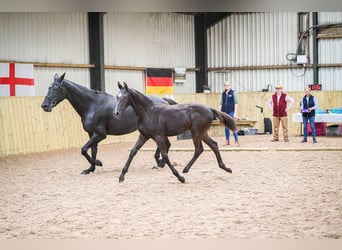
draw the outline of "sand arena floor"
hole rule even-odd
[[[84,239],[88,238],[105,239],[249,239],[305,239],[342,238],[342,138],[334,137],[318,137],[318,143],[313,145],[311,139],[305,144],[300,143],[301,137],[290,137],[290,143],[279,142],[271,143],[271,135],[257,135],[253,136],[240,136],[241,150],[236,151],[235,146],[223,146],[223,138],[213,138],[218,142],[224,162],[234,171],[231,175],[218,168],[213,151],[205,151],[185,176],[186,184],[180,183],[167,167],[160,169],[151,169],[154,165],[153,152],[147,149],[156,147],[150,140],[135,157],[123,183],[119,183],[118,179],[133,143],[121,143],[99,146],[98,158],[103,162],[104,167],[97,167],[95,173],[88,175],[80,175],[81,171],[89,166],[78,148],[50,152],[0,158],[0,239]],[[171,151],[168,156],[180,172],[193,155],[192,151]],[[178,140],[171,138],[172,148],[192,148],[192,140]],[[262,149],[257,152],[250,149]]]

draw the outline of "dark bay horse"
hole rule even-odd
[[[209,137],[208,132],[212,122],[214,113],[226,127],[236,132],[236,124],[234,119],[228,115],[222,112],[203,105],[191,103],[186,104],[166,105],[162,105],[154,104],[148,97],[136,90],[128,88],[125,82],[124,87],[118,82],[119,91],[117,98],[117,102],[113,111],[113,116],[120,117],[130,105],[134,110],[137,116],[138,128],[140,134],[138,139],[131,151],[128,159],[122,170],[119,180],[120,182],[124,181],[124,176],[127,172],[133,158],[141,147],[151,138],[155,141],[161,153],[163,161],[168,165],[172,172],[182,184],[186,181],[178,172],[171,163],[168,157],[168,149],[167,145],[168,137],[178,135],[190,129],[195,149],[193,157],[183,170],[183,173],[187,173],[193,164],[203,151],[202,141],[208,145],[215,154],[219,167],[232,174],[232,169],[226,167],[222,160],[217,144],[213,139]]]
[[[116,97],[106,93],[89,89],[85,87],[68,80],[64,79],[65,73],[62,76],[58,77],[57,73],[54,77],[54,82],[50,85],[49,89],[41,106],[46,112],[51,112],[53,107],[65,99],[67,99],[79,115],[81,118],[84,130],[89,134],[89,141],[82,147],[81,152],[91,165],[88,169],[83,170],[81,174],[88,174],[95,171],[95,166],[102,166],[102,162],[100,160],[96,159],[98,143],[106,138],[107,135],[122,135],[130,133],[137,129],[137,121],[135,113],[133,109],[129,106],[122,114],[122,119],[119,120],[113,116],[112,112],[117,101]],[[150,99],[155,103],[164,103],[162,104],[175,103],[171,100],[163,100],[157,97],[150,96]],[[158,166],[163,167],[163,162],[159,160],[159,149],[156,149],[155,157]],[[91,149],[91,156],[87,153],[90,147]],[[170,142],[168,142],[168,147],[170,147]]]

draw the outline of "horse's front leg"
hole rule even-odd
[[[167,143],[168,139],[163,137],[159,137],[155,139],[162,156],[162,161],[168,165],[172,172],[178,179],[179,181],[183,183],[185,182],[185,178],[178,173],[178,172],[171,163],[168,156],[168,152],[169,146],[167,146]]]
[[[130,164],[134,157],[137,153],[138,151],[145,143],[149,138],[144,136],[141,134],[140,133],[138,139],[136,143],[130,152],[129,157],[124,166],[122,170],[121,174],[119,178],[119,182],[123,182],[124,181],[124,177],[125,175],[128,171]]]
[[[161,159],[160,157],[160,151],[159,147],[157,147],[154,157],[156,161],[157,165],[159,168],[163,168],[165,166],[165,162],[162,157]],[[166,142],[167,150],[167,154],[169,151],[169,147],[170,149],[171,144],[168,138],[167,138]]]
[[[98,166],[103,166],[102,162],[100,160],[96,159],[97,155],[98,143],[95,144],[97,145],[92,146],[91,149],[92,155],[92,159],[96,160],[95,161],[95,165]]]
[[[86,158],[91,165],[89,168],[82,171],[81,174],[88,174],[95,171],[95,166],[102,166],[102,162],[96,159],[97,151],[97,146],[99,142],[103,140],[107,136],[100,136],[96,134],[92,134],[94,135],[91,135],[89,141],[83,146],[81,150],[81,154]],[[92,151],[92,157],[89,156],[88,151],[90,147]]]

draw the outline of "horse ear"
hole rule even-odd
[[[119,81],[117,82],[118,84],[118,88],[121,89],[123,88]]]
[[[58,80],[58,76],[57,72],[54,76],[54,81],[57,81]]]
[[[59,80],[62,81],[63,81],[65,76],[65,71],[62,76],[60,76]]]
[[[124,82],[124,86],[127,91],[128,88],[128,84],[127,86],[126,82]]]

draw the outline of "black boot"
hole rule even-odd
[[[307,138],[302,138],[304,139],[300,142],[303,143],[307,142]]]

